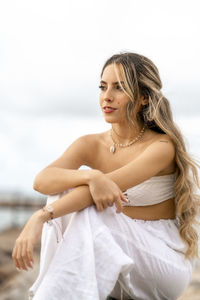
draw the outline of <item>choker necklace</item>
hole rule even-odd
[[[116,147],[126,147],[130,146],[137,141],[142,137],[145,131],[145,124],[142,129],[138,135],[138,136],[133,139],[133,140],[128,143],[124,144],[120,143],[116,143],[113,138],[112,133],[112,129],[111,129],[109,134],[110,134],[113,144],[114,145],[110,146],[110,152],[114,154],[116,150]]]

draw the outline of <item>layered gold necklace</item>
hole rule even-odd
[[[137,137],[136,137],[131,141],[128,143],[124,144],[120,143],[116,143],[116,142],[113,138],[112,133],[113,129],[111,129],[109,133],[111,137],[113,143],[114,144],[110,146],[110,152],[114,154],[116,150],[116,147],[128,147],[130,146],[137,141],[142,137],[145,131],[146,127],[145,125],[144,125]]]

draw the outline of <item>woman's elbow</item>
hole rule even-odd
[[[38,177],[36,177],[33,183],[33,189],[36,191],[40,192],[41,188],[41,186],[38,179],[36,178]]]
[[[35,178],[34,182],[33,183],[33,188],[34,190],[39,192],[42,193],[44,192],[44,184],[42,184],[41,178],[39,178],[38,174]]]
[[[36,176],[36,177],[33,183],[33,189],[38,192],[45,195],[53,195],[59,193],[54,191],[54,187],[53,184],[49,183],[49,182],[47,183],[41,180],[42,179],[38,177],[40,176]]]

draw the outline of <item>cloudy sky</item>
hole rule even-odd
[[[84,134],[102,131],[108,129],[102,117],[98,102],[100,73],[103,65],[107,58],[116,53],[124,51],[129,51],[142,54],[150,58],[158,66],[163,84],[163,92],[170,100],[174,114],[177,118],[178,124],[190,143],[191,153],[199,154],[200,96],[199,84],[200,72],[200,63],[199,56],[200,50],[199,33],[200,29],[199,6],[199,0],[169,0],[165,1],[157,0],[59,0],[1,0],[0,5],[0,145],[1,149],[0,162],[0,189],[19,189],[33,192],[32,185],[35,175],[42,169],[57,158],[75,138]]]
[[[200,51],[199,32],[200,27],[199,0],[170,0],[166,1],[154,0],[95,0],[37,0],[33,1],[25,0],[7,0],[0,2],[0,86],[1,112],[9,113],[39,115],[60,113],[77,115],[82,114],[93,116],[99,114],[98,101],[98,87],[101,69],[106,59],[113,54],[122,51],[132,51],[148,56],[159,68],[163,85],[163,91],[170,100],[174,109],[178,113],[200,114],[199,92],[200,64],[199,55]]]

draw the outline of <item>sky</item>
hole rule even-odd
[[[200,29],[199,6],[199,0],[170,0],[166,1],[156,0],[78,0],[34,0],[1,0],[0,5],[0,156],[0,191],[5,189],[33,191],[32,185],[35,176],[38,172],[60,156],[69,145],[81,135],[108,130],[108,124],[103,120],[102,113],[99,107],[99,85],[101,69],[106,60],[114,54],[126,51],[139,53],[151,59],[158,67],[163,84],[162,92],[170,101],[172,108],[173,114],[189,142],[192,154],[199,155],[200,99],[200,62],[199,58],[200,48],[199,33]]]
[[[99,91],[98,87],[100,78],[101,69],[107,58],[116,53],[127,51],[139,53],[148,57],[158,66],[163,83],[163,92],[169,99],[176,114],[200,115],[199,92],[200,64],[199,56],[200,50],[199,31],[200,27],[199,6],[199,0],[170,0],[166,1],[154,0],[103,0],[99,1],[91,0],[37,0],[33,1],[25,0],[8,0],[0,2],[0,98],[1,112],[22,116],[27,115],[50,115],[61,114],[68,115],[100,116],[98,100]]]

